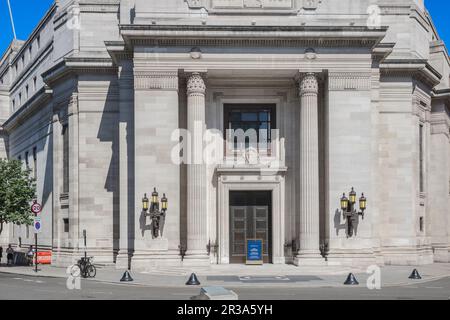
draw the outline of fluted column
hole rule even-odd
[[[191,139],[188,143],[189,162],[187,168],[187,246],[186,259],[188,263],[194,260],[203,263],[208,263],[207,248],[208,238],[206,200],[206,167],[203,161],[203,136],[206,126],[205,99],[206,86],[202,76],[198,73],[193,73],[188,77],[187,84],[187,128],[191,135]]]
[[[318,121],[318,93],[319,89],[318,82],[316,75],[312,73],[308,73],[302,77],[299,88],[301,104],[300,135],[300,232],[299,236],[300,240],[300,249],[294,263],[298,265],[323,262],[319,248],[319,152]]]

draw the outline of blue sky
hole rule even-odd
[[[54,0],[10,0],[15,21],[17,37],[20,39],[26,40],[41,18],[52,4]],[[450,48],[450,23],[448,18],[450,14],[450,1],[446,0],[426,0],[427,6],[433,17],[435,23],[441,36]],[[0,56],[4,52],[13,38],[7,7],[7,0],[0,0]]]

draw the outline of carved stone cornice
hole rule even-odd
[[[105,41],[105,45],[108,52],[113,60],[116,64],[120,64],[122,62],[120,61],[132,60],[134,57],[134,53],[133,51],[128,49],[123,41]]]
[[[120,31],[123,38],[129,48],[135,45],[180,46],[196,47],[213,46],[270,47],[304,47],[308,48],[337,47],[367,48],[372,49],[386,36],[387,27],[371,28],[356,26],[342,26],[338,27],[318,26],[235,26],[191,25],[120,25]]]
[[[439,84],[443,76],[436,70],[425,60],[419,59],[420,60],[414,59],[405,59],[403,60],[387,60],[383,61],[380,65],[380,69],[383,76],[388,77],[394,77],[398,78],[403,77],[410,77],[432,88]]]
[[[342,91],[347,90],[366,91],[371,90],[371,84],[372,76],[370,71],[366,73],[354,72],[329,72],[329,91]]]
[[[179,85],[178,71],[152,71],[140,70],[134,72],[134,86],[135,90],[165,90],[169,91],[173,90],[178,91]]]
[[[200,73],[196,72],[194,72],[188,77],[187,82],[187,93],[188,95],[199,94],[204,95],[206,91],[206,85]]]
[[[8,132],[25,121],[27,119],[38,111],[42,109],[42,106],[49,102],[51,100],[53,93],[51,89],[46,86],[40,90],[9,117],[2,125],[3,129]]]
[[[111,58],[95,57],[97,58],[89,57],[69,57],[71,58],[66,58],[62,61],[46,71],[42,75],[43,81],[50,87],[52,87],[58,82],[67,77],[74,76],[78,74],[86,73],[95,74],[117,74],[117,68],[114,64]]]

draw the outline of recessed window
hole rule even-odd
[[[419,220],[420,226],[420,232],[423,232],[424,230],[424,217],[420,217],[420,222]]]
[[[68,218],[64,218],[63,220],[64,226],[64,232],[67,233],[69,232],[70,225],[69,224],[69,220]]]
[[[37,179],[37,149],[35,146],[33,149],[33,165],[34,179]]]
[[[419,129],[419,186],[420,192],[424,192],[424,148],[423,144],[424,134],[424,128],[423,124],[420,124]]]
[[[16,106],[16,102],[14,98],[12,101],[13,111],[15,111]]]
[[[63,193],[69,193],[69,133],[68,126],[69,125],[65,124],[62,129],[63,151]]]
[[[37,79],[36,75],[33,79],[33,90],[36,91],[37,89]]]
[[[29,97],[29,87],[30,86],[26,85],[25,90],[26,95],[25,98],[28,99]]]
[[[234,150],[239,150],[251,148],[255,148],[260,152],[266,152],[270,153],[272,140],[271,131],[277,128],[275,118],[276,114],[275,109],[275,105],[259,105],[255,104],[235,105],[228,104],[224,106],[225,113],[224,118],[225,138],[234,148]],[[244,137],[239,137],[237,130],[243,130]],[[250,141],[255,137],[255,141]],[[234,139],[233,143],[230,139]]]
[[[19,105],[23,104],[22,103],[22,93],[19,93]]]
[[[23,69],[25,66],[25,58],[23,55],[21,58],[22,66]]]
[[[28,50],[29,52],[29,57],[31,61],[32,58],[32,45],[31,43]]]
[[[40,35],[38,35],[36,41],[38,50],[39,48],[40,50]]]

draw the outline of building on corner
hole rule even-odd
[[[161,2],[141,0],[58,0],[53,5],[26,41],[14,41],[0,60],[0,156],[23,161],[37,178],[38,200],[43,204],[41,246],[53,251],[53,264],[67,266],[84,253],[83,230],[87,236],[87,251],[99,263],[142,269],[163,266],[245,263],[246,239],[263,239],[264,262],[276,264],[316,265],[421,264],[449,261],[450,235],[449,189],[450,67],[449,55],[422,0],[369,1],[333,0],[168,0]],[[169,209],[160,224],[162,234],[154,238],[151,219],[142,211],[142,199],[156,188],[169,199]],[[340,199],[353,188],[368,199],[364,217],[355,215],[351,226],[341,211]],[[25,245],[33,243],[31,227],[7,225],[0,242]],[[243,139],[227,134],[242,129]],[[182,261],[179,248],[187,250]],[[252,128],[255,135],[245,133]]]

